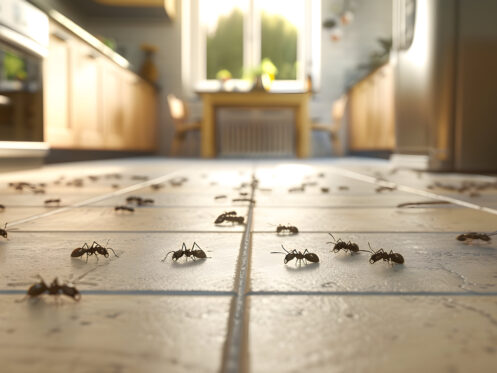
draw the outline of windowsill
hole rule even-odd
[[[198,93],[219,92],[249,92],[252,88],[253,82],[242,80],[234,80],[229,80],[223,83],[218,80],[207,80],[199,82],[194,86],[194,91]],[[297,81],[274,81],[268,92],[273,93],[301,93],[306,92],[303,82]]]

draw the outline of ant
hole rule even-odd
[[[288,233],[293,234],[298,234],[299,232],[298,228],[295,226],[287,225],[287,226],[280,224],[279,224],[276,229],[276,232],[279,234],[285,232],[283,231],[288,231]]]
[[[3,211],[5,210],[5,206],[2,204],[0,204],[0,211],[4,212]]]
[[[231,200],[233,201],[231,202],[247,202],[254,203],[254,205],[256,201],[254,199],[248,198],[236,198]]]
[[[321,192],[324,193],[329,193],[329,189],[330,190],[328,187],[321,187]]]
[[[135,203],[140,204],[142,202],[142,198],[137,196],[130,196],[126,198],[126,202],[128,203],[130,203],[137,202]]]
[[[132,177],[131,175],[131,180],[143,181],[147,181],[149,178],[148,176],[134,175]]]
[[[380,193],[384,191],[392,191],[396,190],[396,187],[379,186],[374,190],[378,193]]]
[[[8,223],[5,223],[5,225],[3,229],[0,228],[0,236],[4,237],[6,240],[8,236],[7,230],[6,228]]]
[[[47,205],[55,205],[59,206],[61,202],[61,199],[59,198],[55,199],[48,199],[44,201],[44,204]]]
[[[467,233],[461,234],[456,237],[457,240],[462,241],[466,241],[466,240],[470,241],[474,239],[479,239],[483,241],[489,242],[491,239],[490,235],[491,236],[492,234],[481,233],[475,232],[471,232]],[[497,233],[492,233],[495,234]]]
[[[72,298],[74,301],[79,301],[81,297],[80,293],[75,287],[65,283],[59,284],[58,280],[56,277],[49,286],[45,282],[42,277],[38,275],[40,282],[31,285],[27,291],[25,298],[19,300],[22,301],[28,297],[30,298],[34,298],[46,293],[49,295],[57,296],[62,294]]]
[[[305,190],[305,185],[303,184],[299,187],[293,187],[288,189],[289,194],[290,193],[299,192],[304,192]]]
[[[339,238],[337,241],[334,236],[330,233],[328,234],[333,238],[333,242],[326,242],[329,244],[334,244],[334,246],[332,250],[334,253],[338,253],[341,250],[346,251],[344,252],[350,251],[351,254],[360,252],[361,251],[356,243],[352,243],[351,241],[347,242],[344,241]]]
[[[215,200],[227,198],[227,196],[225,195],[218,195],[214,197]]]
[[[306,265],[306,261],[308,261],[312,263],[318,263],[319,261],[319,257],[314,253],[309,252],[306,248],[302,254],[302,252],[295,249],[291,251],[287,251],[284,247],[285,246],[281,245],[283,249],[286,252],[270,252],[273,253],[279,253],[284,254],[286,253],[284,260],[284,264],[286,264],[290,261],[294,259],[296,259],[296,264],[302,262],[303,260]]]
[[[345,191],[349,190],[349,187],[347,186],[340,186],[337,188],[341,191]]]
[[[122,206],[123,205],[119,206],[117,206],[113,209],[117,212],[118,211],[123,211],[134,212],[134,208],[126,206]]]
[[[71,257],[80,257],[86,254],[86,262],[88,262],[88,257],[92,255],[96,256],[98,263],[98,254],[102,255],[106,258],[108,258],[109,254],[108,250],[111,250],[116,257],[119,257],[112,248],[107,247],[107,248],[102,246],[95,241],[94,240],[91,246],[86,243],[80,248],[74,249],[71,254]],[[106,246],[109,243],[107,242]]]
[[[162,184],[154,184],[150,185],[150,187],[151,189],[156,191],[162,188],[164,188],[164,185]]]
[[[231,212],[226,212],[222,214],[217,217],[214,223],[216,224],[220,224],[226,221],[234,223],[243,224],[244,220],[244,216],[237,216],[237,212],[235,211],[229,211]]]
[[[368,241],[368,245],[371,251],[361,250],[362,251],[368,252],[372,253],[372,254],[369,260],[370,264],[373,264],[380,260],[386,261],[390,263],[391,264],[395,263],[399,264],[403,264],[404,263],[404,259],[402,255],[398,253],[394,253],[392,250],[388,253],[381,248],[377,251],[373,250]]]
[[[182,247],[180,250],[168,252],[164,258],[160,261],[164,262],[169,254],[173,252],[172,259],[173,261],[177,261],[179,259],[183,256],[185,256],[185,260],[187,260],[190,256],[194,260],[196,260],[196,258],[202,259],[206,259],[207,258],[206,254],[195,241],[194,244],[193,242],[192,249],[187,249],[186,245],[183,241]],[[195,250],[195,246],[199,248]]]

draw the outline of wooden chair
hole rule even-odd
[[[169,94],[167,98],[171,116],[173,120],[175,130],[173,140],[171,147],[171,155],[176,156],[182,144],[186,138],[186,135],[191,131],[196,131],[200,130],[201,126],[201,120],[189,122],[189,113],[187,104],[182,100],[178,98],[173,94]]]
[[[330,124],[322,124],[314,122],[311,125],[311,129],[314,131],[323,131],[329,133],[332,145],[333,153],[338,156],[344,155],[345,149],[342,143],[342,134],[341,134],[344,121],[345,121],[345,114],[347,102],[347,97],[348,96],[344,95],[341,97],[332,104],[331,114],[332,120],[331,126]]]

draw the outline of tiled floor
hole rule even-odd
[[[13,372],[303,372],[494,372],[497,362],[497,235],[489,242],[463,243],[454,238],[466,231],[494,232],[497,228],[497,190],[495,177],[424,173],[390,169],[388,162],[352,159],[333,161],[296,162],[176,161],[160,159],[135,159],[50,166],[40,170],[0,175],[1,228],[7,221],[8,241],[0,237],[0,371]],[[73,281],[82,294],[81,301],[48,296],[20,301],[38,274],[50,282],[56,276],[62,281]],[[358,243],[361,249],[382,248],[403,254],[404,265],[390,265],[382,261],[369,265],[369,254],[332,253],[329,232],[344,240]],[[162,262],[168,251],[179,249],[184,241],[190,248],[195,241],[205,252],[208,259],[173,262],[171,254]],[[113,249],[118,256],[70,258],[73,249],[94,241]],[[320,256],[319,264],[283,263],[282,246],[290,250],[308,250]],[[115,205],[123,205],[131,194],[155,200],[152,206],[136,207],[134,213],[114,212]],[[45,195],[12,190],[9,181],[47,182]],[[459,185],[466,180],[488,185],[475,195],[445,189],[433,183]],[[245,219],[245,225],[213,224],[218,214],[234,210]],[[277,224],[298,226],[299,235],[276,235]],[[428,201],[449,201],[452,203],[399,208],[398,203]],[[43,202],[49,198],[61,198],[61,206],[46,207]],[[83,187],[66,184],[74,178],[84,178]],[[236,198],[253,198],[255,203],[231,201]],[[376,192],[377,186],[392,186],[396,189]],[[288,192],[306,182],[305,191]],[[180,186],[172,185],[183,177],[188,179]],[[149,180],[138,180],[132,176],[147,176]],[[251,184],[253,174],[260,183]],[[155,191],[151,186],[156,184],[163,186]],[[94,182],[88,176],[99,176]]]

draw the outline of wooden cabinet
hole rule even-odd
[[[58,29],[53,25],[51,25],[50,46],[50,58],[46,60],[43,68],[45,80],[44,83],[44,137],[53,147],[74,147],[76,143],[76,136],[73,125],[70,119],[69,110],[70,105],[69,100],[70,78],[70,36]]]
[[[376,70],[352,87],[348,95],[349,103],[349,148],[353,151],[382,150],[393,150],[395,145],[394,110],[394,98],[393,71],[391,65],[384,65]]]
[[[45,76],[45,140],[54,148],[92,149],[111,150],[132,150],[153,151],[156,147],[155,137],[156,115],[156,89],[128,70],[121,67],[73,34],[54,22],[51,26],[49,53],[44,66]]]

